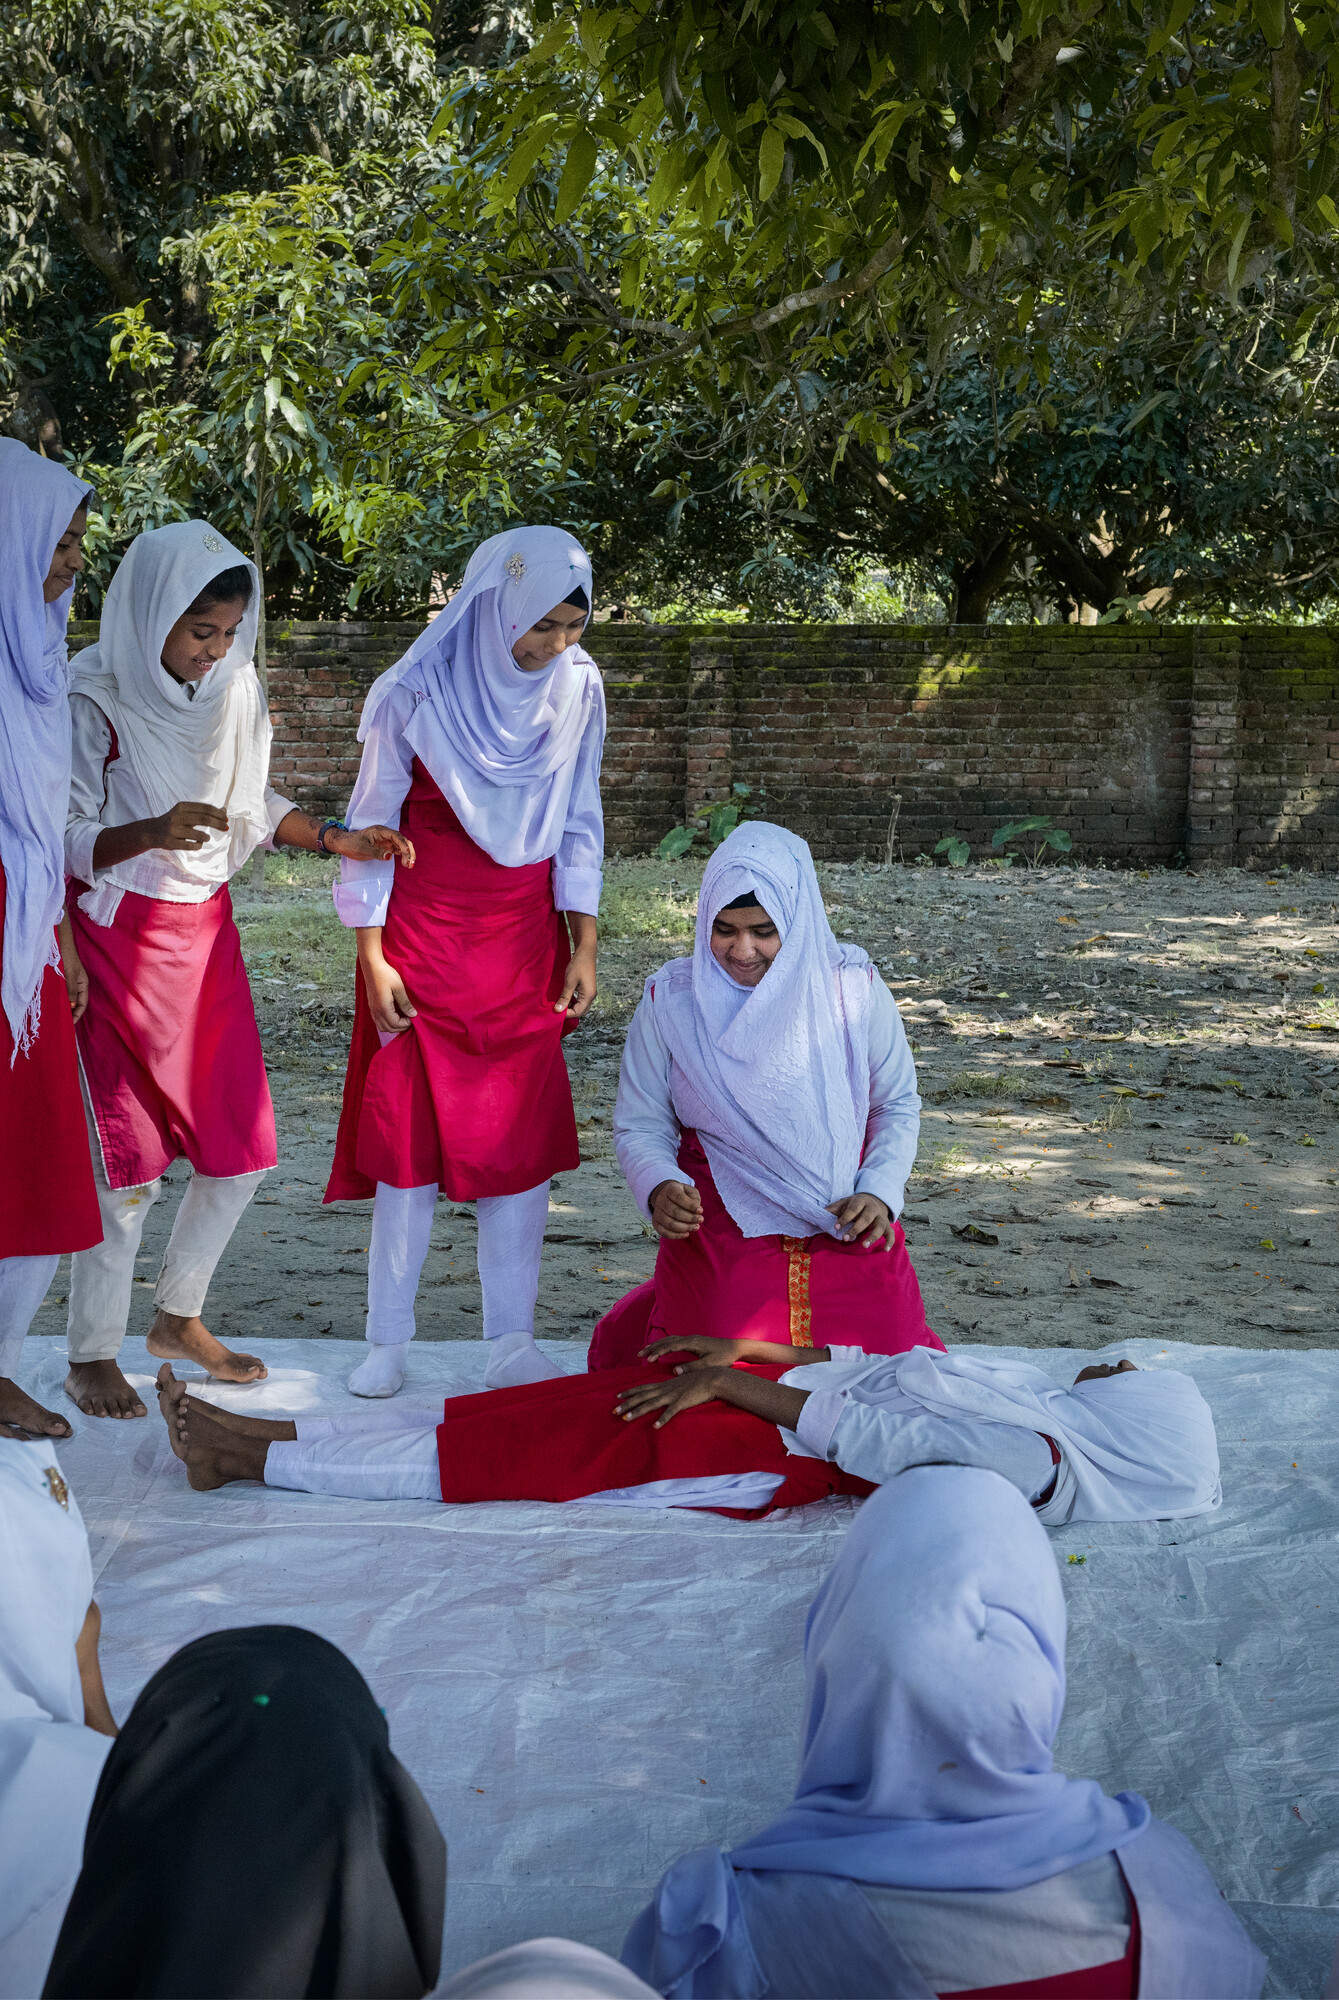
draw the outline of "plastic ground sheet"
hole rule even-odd
[[[92,1535],[109,1698],[122,1717],[147,1677],[183,1643],[227,1625],[291,1621],[322,1633],[352,1656],[387,1712],[394,1748],[424,1790],[450,1845],[444,1974],[522,1937],[560,1933],[614,1952],[663,1868],[685,1848],[734,1841],[775,1815],[790,1796],[797,1752],[804,1614],[850,1523],[852,1502],[836,1499],[755,1522],[578,1505],[365,1503],[240,1486],[207,1495],[192,1493],[153,1404],[144,1423],[85,1420],[62,1396],[64,1341],[29,1339],[21,1373],[25,1386],[72,1414],[77,1434],[58,1448]],[[1111,1790],[1134,1789],[1193,1840],[1272,1963],[1267,1993],[1315,2000],[1339,1932],[1339,1352],[1276,1353],[1145,1341],[1120,1345],[1143,1365],[1185,1367],[1198,1381],[1218,1421],[1225,1502],[1217,1514],[1189,1522],[1079,1526],[1051,1531],[1070,1607],[1069,1694],[1057,1761]],[[362,1344],[278,1339],[258,1342],[271,1378],[251,1390],[206,1386],[212,1400],[256,1414],[349,1409],[345,1378]],[[482,1387],[483,1343],[418,1346],[403,1399],[431,1420],[445,1395]],[[1069,1381],[1092,1352],[998,1349],[1022,1355]],[[153,1368],[138,1342],[122,1358],[145,1393]],[[584,1365],[580,1348],[556,1342],[549,1349],[568,1370]]]

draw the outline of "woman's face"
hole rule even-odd
[[[247,609],[243,599],[192,606],[172,627],[162,648],[161,664],[179,683],[200,681],[211,667],[227,655]]]
[[[713,922],[710,943],[713,956],[737,984],[747,988],[756,987],[761,981],[781,947],[782,937],[762,905],[755,904],[741,908],[720,910]]]
[[[43,588],[44,602],[54,603],[69,589],[75,577],[86,566],[82,545],[88,522],[87,507],[81,506],[75,513],[57,544]]]
[[[555,607],[516,641],[512,648],[512,658],[523,671],[539,671],[546,667],[564,651],[578,642],[587,623],[588,613],[575,605],[563,603]]]

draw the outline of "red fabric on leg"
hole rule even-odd
[[[0,1054],[0,1258],[64,1254],[92,1248],[103,1240],[79,1083],[74,1027],[63,972],[51,966],[45,972],[41,992],[38,1033],[27,1054],[19,1054],[12,1064],[13,1042],[5,1021]],[[6,880],[0,867],[0,940],[3,934]]]
[[[176,903],[126,891],[110,927],[93,923],[78,908],[79,885],[72,885],[70,912],[76,943],[90,980],[90,1005],[76,1032],[110,1187],[133,1187],[152,1181],[182,1154],[202,1175],[227,1179],[274,1167],[277,1161],[275,1122],[255,1012],[227,887],[199,903]]]
[[[820,1235],[798,1240],[775,1235],[747,1239],[722,1202],[696,1132],[684,1131],[678,1165],[696,1186],[703,1203],[703,1227],[688,1239],[660,1241],[649,1303],[643,1303],[644,1285],[617,1302],[593,1328],[587,1367],[603,1370],[633,1362],[640,1348],[654,1339],[694,1334],[729,1339],[748,1338],[807,1346],[852,1345],[871,1353],[900,1353],[921,1344],[943,1351],[943,1344],[927,1325],[923,1300],[899,1223],[893,1250],[869,1250]]]
[[[417,759],[400,826],[416,847],[414,869],[397,868],[383,935],[385,960],[399,972],[417,1012],[413,1027],[381,1048],[360,975],[355,982],[355,1015],[334,1164],[324,1200],[369,1199],[379,1180],[401,1188],[437,1183],[454,1200],[520,1193],[581,1162],[570,1087],[560,1046],[565,1017],[554,1012],[571,949],[565,926],[553,904],[551,863],[503,868],[475,844]]]
[[[760,1514],[839,1492],[866,1496],[874,1488],[825,1461],[790,1456],[774,1423],[717,1402],[686,1411],[657,1431],[652,1415],[628,1423],[613,1413],[620,1390],[673,1375],[668,1367],[644,1365],[449,1399],[437,1435],[443,1501],[528,1500],[563,1502],[595,1493],[665,1479],[766,1472],[783,1474],[784,1483]],[[750,1371],[775,1381],[784,1370],[762,1366]]]

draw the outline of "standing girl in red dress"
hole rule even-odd
[[[533,1330],[550,1176],[580,1164],[572,1098],[560,1042],[566,1018],[580,1019],[594,999],[603,831],[598,781],[606,721],[600,672],[578,643],[593,603],[590,558],[567,532],[532,526],[494,537],[474,552],[461,589],[400,662],[372,686],[359,730],[364,756],[348,814],[352,827],[380,821],[406,835],[417,856],[411,871],[390,863],[345,864],[335,900],[342,922],[358,931],[356,1010],[329,1201],[376,1197],[369,1255],[368,1355],[349,1380],[355,1394],[387,1397],[399,1389],[415,1324],[414,1303],[437,1194],[476,1203],[484,1336],[492,1342],[486,1386],[514,1387],[559,1373],[535,1347]]]
[[[137,537],[119,566],[103,606],[99,644],[77,657],[71,679],[74,752],[65,858],[74,883],[71,914],[91,988],[79,1040],[104,1241],[73,1260],[69,1308],[67,1393],[89,1416],[125,1418],[144,1416],[145,1406],[118,1366],[144,1222],[170,1162],[183,1155],[193,1166],[157,1282],[147,1345],[156,1356],[191,1359],[232,1383],[264,1376],[259,1359],[227,1350],[201,1319],[212,1271],[277,1152],[274,1112],[227,882],[259,847],[281,844],[368,856],[404,845],[387,828],[332,836],[268,785],[271,720],[252,660],[260,603],[253,565],[205,522],[177,522]]]
[[[63,838],[70,783],[70,733],[65,635],[75,574],[83,567],[81,548],[91,490],[62,466],[9,439],[0,439],[0,864],[0,1000],[5,1020],[0,1026],[0,1420],[46,1436],[69,1436],[69,1422],[34,1403],[12,1380],[26,1333],[56,1271],[59,1255],[97,1244],[101,1232],[79,1090],[73,1021],[84,1008],[87,987],[64,914]]]

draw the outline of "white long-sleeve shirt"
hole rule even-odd
[[[623,1056],[613,1126],[616,1151],[625,1178],[644,1214],[649,1217],[649,1197],[663,1181],[687,1179],[677,1163],[683,1125],[675,1108],[673,1059],[658,1029],[648,983],[628,1031]],[[866,1147],[852,1192],[873,1194],[884,1202],[894,1217],[902,1211],[907,1180],[916,1157],[921,1117],[914,1062],[895,1000],[877,973],[873,974],[868,1031],[870,1106]]]
[[[940,1462],[991,1469],[1011,1481],[1031,1502],[1051,1483],[1056,1469],[1049,1447],[1038,1432],[1016,1425],[975,1418],[947,1417],[932,1413],[896,1386],[880,1389],[877,1402],[866,1384],[857,1400],[847,1390],[862,1378],[872,1357],[855,1347],[829,1346],[830,1360],[793,1369],[780,1379],[787,1386],[804,1390],[808,1396],[793,1432],[782,1427],[782,1436],[790,1452],[834,1462],[846,1473],[880,1485],[913,1465]]]
[[[65,844],[65,871],[77,880],[96,886],[108,872],[94,869],[93,850],[100,831],[156,816],[128,757],[122,753],[109,763],[113,740],[112,726],[99,706],[87,696],[76,693],[70,697],[72,728],[72,776]],[[199,851],[154,849],[115,865],[115,881],[122,887],[158,900],[187,903],[207,901],[228,879],[228,839],[217,834]],[[272,836],[286,815],[294,809],[293,803],[267,785],[264,799]]]
[[[353,829],[380,824],[399,830],[401,808],[411,786],[414,752],[404,733],[416,704],[428,697],[421,661],[410,667],[382,705],[364,743],[359,773],[348,808],[347,823]],[[566,826],[552,866],[555,907],[596,916],[602,887],[603,822],[598,773],[603,738],[598,717],[593,715],[578,750]],[[337,913],[346,927],[383,927],[394,879],[394,860],[360,862],[343,859],[334,897]]]

